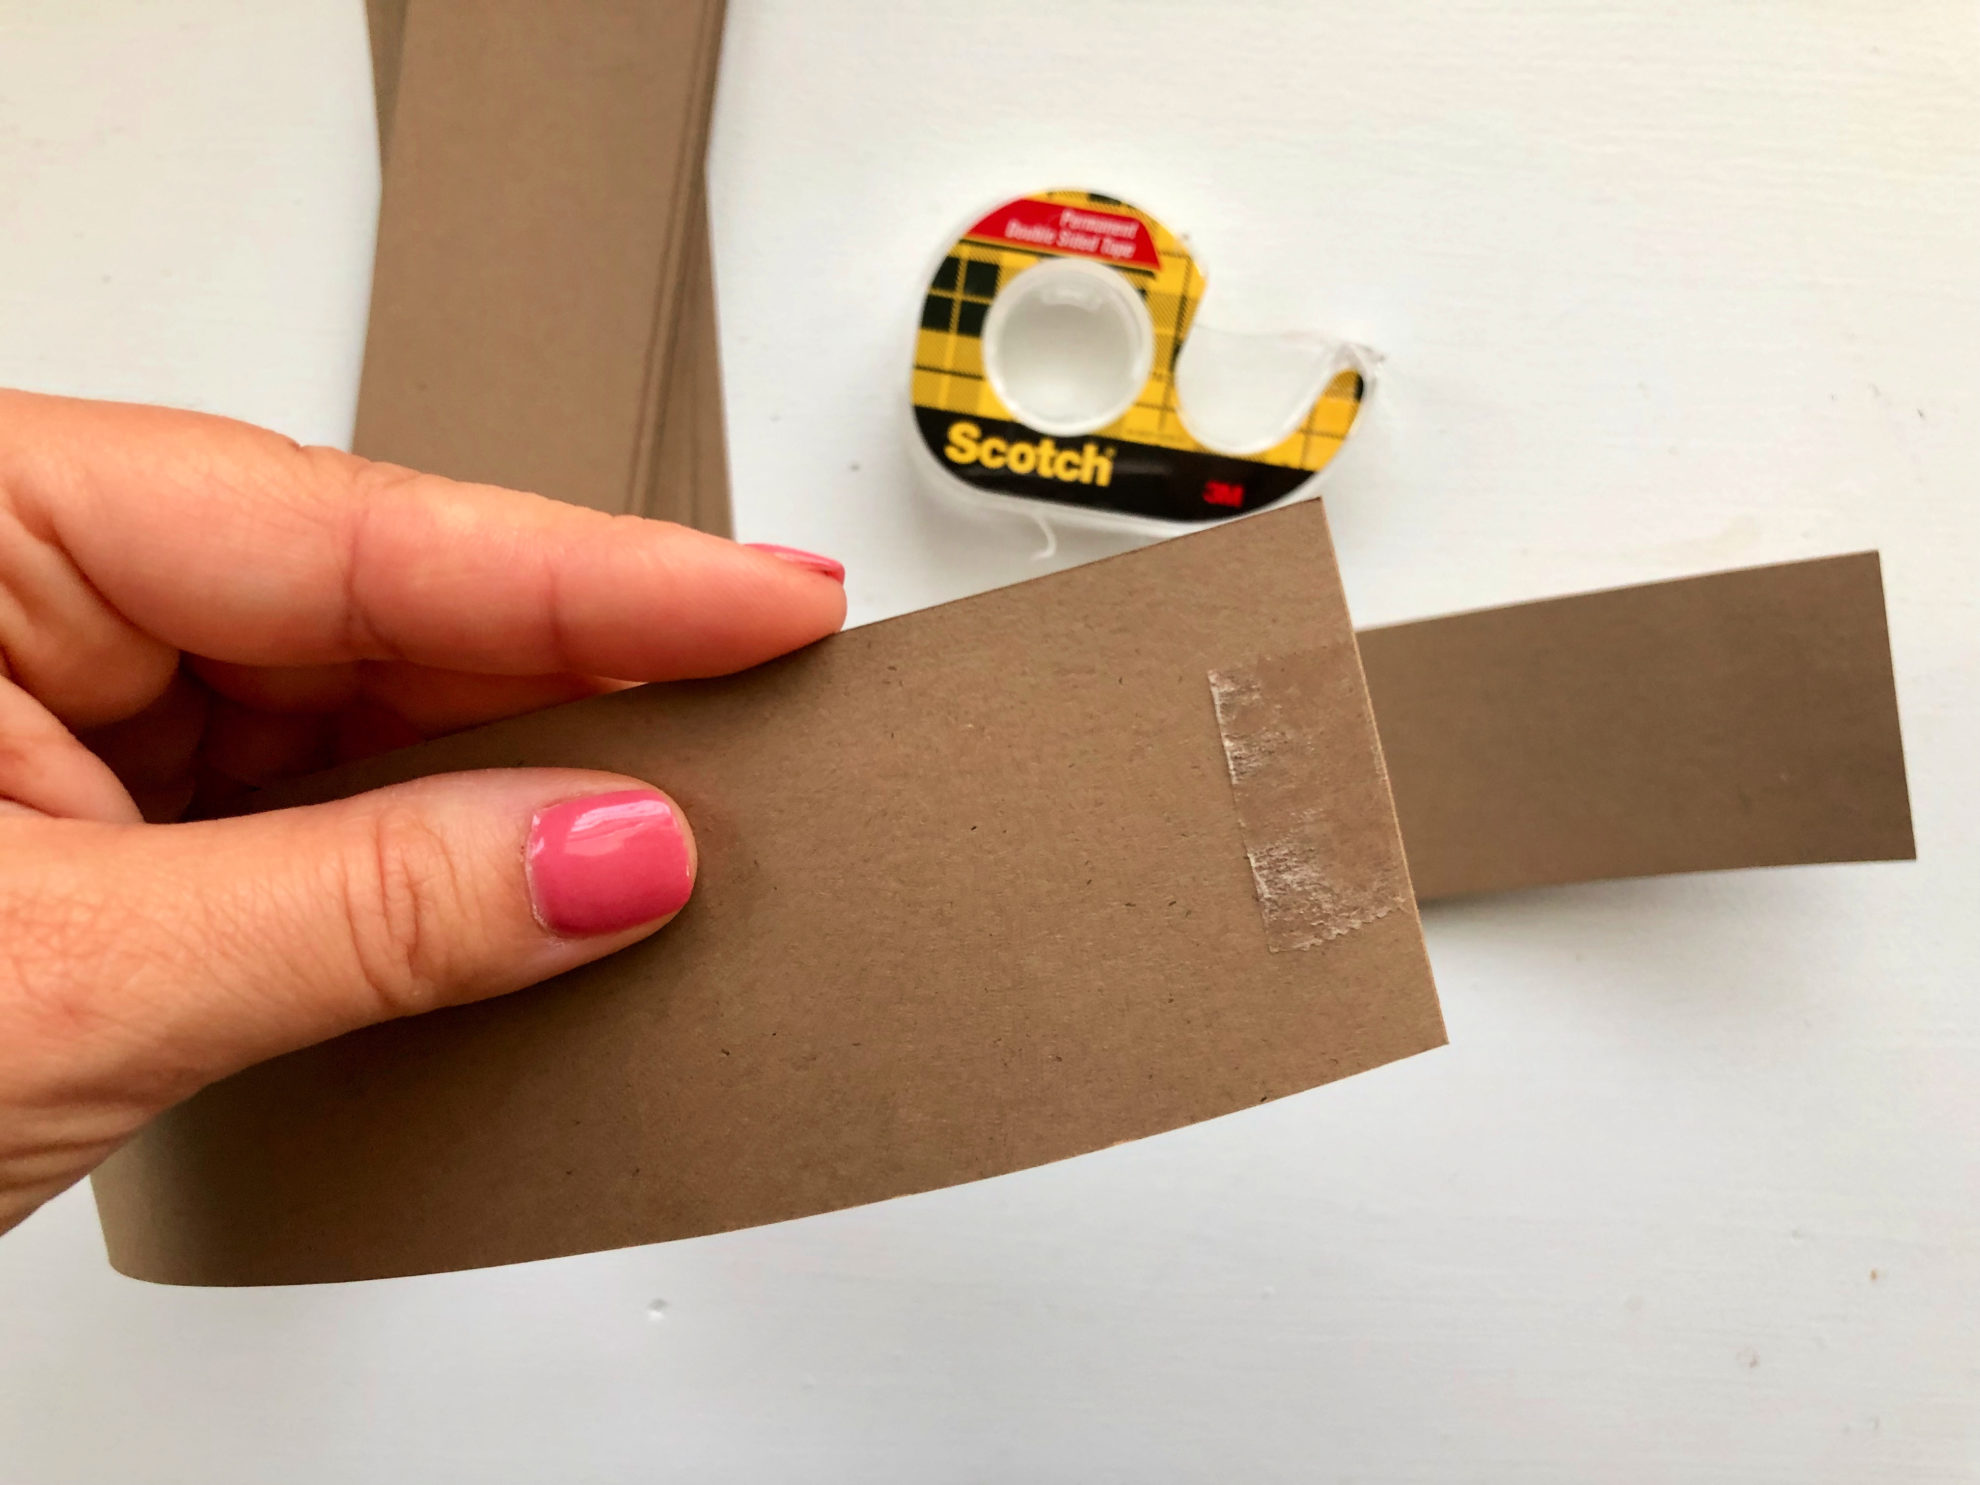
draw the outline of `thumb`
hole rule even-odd
[[[327,804],[212,822],[147,827],[0,814],[0,1227],[77,1178],[155,1113],[243,1066],[379,1021],[510,992],[617,950],[667,923],[688,900],[697,866],[693,839],[677,807],[649,785],[618,776],[563,770],[513,770],[439,776]]]

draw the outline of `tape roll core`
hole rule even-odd
[[[981,334],[984,375],[1018,420],[1042,433],[1075,437],[1096,431],[1118,420],[1133,404],[1149,377],[1153,361],[1154,331],[1146,305],[1117,271],[1078,258],[1044,259],[1013,277],[991,306]]]

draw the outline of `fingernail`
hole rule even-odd
[[[630,790],[586,796],[541,810],[533,818],[526,851],[527,879],[536,916],[549,931],[568,938],[615,933],[675,913],[687,902],[693,888],[693,865],[688,836],[671,803],[656,791]]]
[[[782,545],[767,543],[745,543],[753,549],[764,552],[791,564],[824,574],[842,583],[845,575],[843,564],[829,557]]]

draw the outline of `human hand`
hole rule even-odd
[[[600,957],[657,930],[686,902],[696,868],[692,837],[674,805],[645,781],[575,770],[509,770],[435,777],[324,805],[198,823],[169,823],[277,779],[428,736],[633,682],[719,674],[747,667],[836,631],[846,611],[836,563],[783,549],[754,550],[689,530],[382,466],[228,421],[185,413],[0,392],[0,1232],[85,1174],[159,1111],[241,1067],[377,1021],[506,993]]]

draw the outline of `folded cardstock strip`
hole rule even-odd
[[[111,1256],[123,1271],[165,1282],[239,1284],[379,1277],[547,1257],[771,1222],[1012,1171],[1236,1111],[1441,1044],[1443,1029],[1413,901],[1302,953],[1269,952],[1206,673],[1255,674],[1310,705],[1367,716],[1353,640],[1321,506],[1313,502],[860,629],[737,677],[631,690],[440,740],[305,784],[297,803],[461,767],[566,764],[614,770],[665,783],[694,823],[702,872],[689,908],[651,941],[523,994],[369,1030],[246,1072],[171,1111],[105,1165],[95,1181]],[[1397,827],[1367,730],[1320,725],[1298,766],[1305,785],[1330,804],[1329,836],[1358,860],[1400,861]]]
[[[1348,640],[1269,659],[1241,670],[1211,670],[1209,681],[1268,947],[1275,951],[1313,948],[1391,914],[1413,901],[1402,849],[1393,834],[1367,828],[1367,820],[1383,818],[1388,788],[1373,720],[1353,643]],[[1316,774],[1341,757],[1359,755],[1367,765],[1328,785]]]
[[[95,1182],[111,1256],[127,1273],[187,1284],[304,1281],[457,1268],[721,1230],[990,1175],[1201,1119],[1441,1042],[1413,904],[1367,918],[1385,898],[1378,869],[1331,902],[1360,925],[1296,954],[1269,952],[1245,844],[1255,819],[1298,814],[1290,795],[1233,802],[1263,771],[1232,765],[1225,734],[1315,738],[1313,786],[1353,841],[1380,837],[1366,747],[1331,743],[1307,700],[1286,720],[1247,707],[1322,673],[1340,679],[1354,653],[1318,506],[1307,505],[852,633],[741,678],[629,692],[446,739],[319,780],[293,796],[306,802],[447,768],[577,763],[665,781],[696,821],[705,874],[690,910],[656,940],[535,992],[368,1032],[250,1071],[172,1111],[106,1165]],[[1371,631],[1360,643],[1419,889],[1426,897],[1607,876],[1911,855],[1909,813],[1877,562],[1859,555],[1591,594]],[[1203,692],[1213,669],[1230,687],[1223,729]],[[1341,870],[1334,826],[1301,846]],[[1174,622],[1177,592],[1192,594],[1189,625]]]

